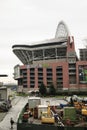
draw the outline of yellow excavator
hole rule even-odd
[[[80,102],[74,102],[74,106],[76,109],[77,110],[81,112],[81,115],[86,116],[87,116],[87,104]]]
[[[82,106],[81,113],[82,115],[87,117],[87,104],[86,104]]]
[[[41,123],[52,124],[56,123],[55,122],[55,119],[52,113],[51,114],[50,106],[49,104],[46,112],[42,112],[41,119]]]

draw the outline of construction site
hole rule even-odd
[[[39,128],[44,130],[49,129],[54,130],[67,129],[67,130],[71,129],[78,130],[80,127],[80,130],[84,130],[87,129],[87,104],[86,106],[87,100],[79,97],[75,95],[74,96],[65,98],[66,99],[50,99],[50,101],[48,97],[48,99],[42,99],[39,97],[29,97],[28,101],[24,108],[22,110],[19,116],[17,124],[17,130],[23,130],[34,129]]]

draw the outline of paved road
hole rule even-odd
[[[4,119],[2,119],[4,120],[0,122],[0,130],[9,130],[10,128],[10,118],[13,117],[14,121],[17,122],[17,119],[20,112],[23,107],[26,103],[28,99],[27,97],[17,97],[13,100],[12,105],[12,107],[6,115]],[[16,123],[14,125],[14,130],[17,130]]]

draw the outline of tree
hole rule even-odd
[[[49,88],[49,91],[50,95],[55,95],[56,93],[56,92],[55,88],[53,84],[51,84]]]
[[[39,86],[39,91],[41,94],[41,95],[45,96],[47,92],[46,87],[43,83]]]

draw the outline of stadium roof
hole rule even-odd
[[[19,45],[17,44],[16,46],[16,44],[12,46],[13,51],[18,58],[20,59],[23,64],[28,64],[32,61],[36,60],[36,59],[40,60],[42,59],[43,61],[43,54],[41,54],[45,51],[43,50],[47,50],[48,52],[44,53],[45,54],[49,53],[50,50],[47,49],[51,49],[53,50],[52,51],[53,54],[54,52],[54,50],[52,49],[56,48],[56,47],[58,48],[62,47],[66,47],[67,45],[68,36],[70,36],[70,33],[67,26],[66,25],[63,21],[60,21],[57,27],[55,37],[53,39],[49,39],[42,41],[31,44],[24,45],[26,44]],[[49,57],[52,58],[54,57]],[[37,49],[37,53],[36,51]],[[42,52],[40,52],[41,50]]]

